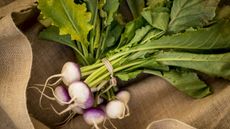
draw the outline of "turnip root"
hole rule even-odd
[[[93,95],[90,89],[85,83],[80,81],[77,81],[75,82],[70,85],[69,86],[68,91],[71,98],[74,99],[74,103],[77,103],[79,107],[84,108],[82,109],[86,109],[89,108],[93,106],[94,100]]]
[[[70,97],[67,90],[66,90],[64,86],[57,86],[54,90],[52,87],[48,86],[46,87],[49,88],[51,91],[53,95],[53,97],[47,95],[43,93],[43,94],[47,99],[55,101],[61,105],[64,106],[62,105],[68,104],[71,98]],[[27,88],[30,89],[34,89],[41,93],[43,92],[38,88],[33,86],[30,87]],[[41,86],[43,87],[44,85],[35,84],[37,85],[35,86]]]
[[[92,126],[95,127],[97,129],[99,129],[98,124],[102,123],[106,118],[106,116],[104,112],[104,111],[99,108],[90,108],[86,110],[85,111],[83,115],[83,117],[86,123],[90,125],[94,125]]]
[[[116,94],[116,98],[122,101],[127,104],[129,102],[130,98],[130,93],[128,91],[122,90],[124,91],[121,91]]]
[[[50,89],[54,97],[51,97],[43,93],[43,94],[46,98],[50,100],[54,100],[58,102],[56,103],[58,103],[63,106],[63,105],[72,103],[73,101],[73,99],[71,99],[66,88],[63,86],[57,86],[54,90],[52,87],[48,86],[45,86]],[[28,87],[34,89],[35,89],[41,93],[43,92],[39,89],[39,88],[31,86],[32,87]],[[44,87],[44,85],[36,84],[34,85],[37,86]],[[40,106],[41,108],[41,105]]]
[[[54,95],[57,99],[58,97],[57,102],[61,105],[65,105],[65,103],[70,101],[71,99],[66,88],[62,86],[57,86],[54,91]]]
[[[129,92],[124,90],[119,92],[118,92],[116,96],[116,98],[124,103],[127,113],[126,113],[125,117],[130,115],[128,104],[128,103],[130,99],[130,95],[131,96]]]
[[[122,101],[118,100],[113,100],[109,102],[108,103],[106,106],[106,110],[105,108],[106,112],[106,114],[109,118],[114,119],[118,119],[116,118],[121,119],[123,119],[125,116],[125,105]]]

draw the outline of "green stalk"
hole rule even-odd
[[[100,28],[101,32],[100,30],[100,36],[98,45],[96,53],[96,60],[98,60],[100,56],[100,52],[101,48],[100,50],[101,46],[101,43],[103,40],[104,35],[102,34],[104,33],[103,29],[104,31],[103,20],[102,21],[101,19],[98,24],[100,24]],[[100,17],[98,18],[100,19]]]
[[[82,59],[84,62],[82,62],[84,66],[85,65],[89,65],[89,62],[88,61],[82,53],[77,47],[77,45],[74,46],[76,47],[73,47],[69,45],[69,47],[70,47],[74,50],[76,55],[78,54],[81,59],[80,60]],[[77,44],[79,43],[78,41]]]
[[[92,30],[90,33],[90,51],[93,56],[94,54],[94,40],[95,30]]]
[[[89,82],[93,80],[99,76],[102,76],[100,75],[107,71],[107,69],[104,65],[95,71],[93,72],[95,73],[93,73],[85,79],[85,81],[88,85],[88,81]],[[116,60],[111,62],[111,65],[113,65],[121,61],[123,58],[122,57]]]
[[[102,33],[99,46],[97,50],[96,59],[99,59],[102,55],[104,53],[105,47],[105,42],[107,38],[108,34],[109,31],[111,26],[110,25],[106,27],[105,32],[103,30],[103,33]]]
[[[90,51],[93,56],[94,54],[94,49],[96,42],[98,27],[100,25],[96,24],[98,22],[95,22],[99,19],[96,19],[93,23],[93,28],[94,28],[90,33]],[[96,14],[97,16],[97,13]],[[100,28],[99,29],[100,31]]]
[[[98,78],[95,80],[89,81],[85,81],[85,83],[86,83],[91,87],[95,87],[103,80],[109,77],[110,73],[108,72],[106,73],[101,76],[96,76],[96,74],[94,78]],[[114,73],[122,70],[133,66],[138,65],[144,62],[142,59],[141,61],[139,61],[127,64],[123,66],[119,67],[115,69],[114,68]]]
[[[94,28],[93,35],[91,32],[90,37],[91,37],[90,42],[91,40],[90,45],[90,50],[93,56],[97,56],[93,53],[95,52],[95,48],[98,48],[98,44],[100,39],[100,20],[98,16],[97,17],[96,22],[94,24],[95,30]]]
[[[78,62],[82,65],[87,65],[85,61],[80,55],[77,51],[74,51],[75,55],[77,59],[77,63]]]
[[[136,47],[128,51],[118,53],[108,59],[111,60],[111,61],[116,59],[120,57],[131,53],[136,52],[142,51],[149,50],[157,48],[158,47],[151,47],[147,46],[149,47],[138,48]]]
[[[93,48],[98,48],[99,49],[98,45],[100,41],[100,37],[101,35],[100,36],[101,32],[100,28],[101,30],[100,19],[98,15],[97,20],[96,29],[96,33],[95,37],[94,44]],[[97,55],[96,58],[97,60]]]
[[[89,56],[89,54],[86,46],[82,43],[83,54],[86,58],[86,60]]]
[[[111,100],[111,96],[109,91],[106,92],[106,93],[108,97],[108,101],[110,101]]]
[[[93,73],[95,70],[92,70],[87,72],[81,73],[82,78],[83,77],[85,77]]]
[[[85,73],[83,72],[88,72],[88,71],[96,69],[104,65],[103,63],[95,63],[97,64],[87,65],[89,66],[84,66],[79,69],[81,69],[81,73],[82,72]]]
[[[83,53],[82,47],[80,43],[81,42],[76,41],[75,44],[75,45],[80,52]]]
[[[109,30],[110,30],[111,26],[110,25],[106,28],[105,37],[103,39],[101,47],[101,53],[102,55],[105,49],[105,42],[107,38]]]

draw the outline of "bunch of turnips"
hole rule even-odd
[[[99,89],[94,89],[89,87],[86,83],[81,80],[82,76],[81,75],[81,71],[79,65],[73,62],[66,62],[63,67],[61,73],[56,75],[51,76],[46,80],[45,85],[35,84],[38,86],[44,86],[42,91],[36,87],[29,87],[38,90],[41,94],[40,101],[40,105],[42,108],[42,100],[43,96],[51,100],[55,101],[62,106],[67,105],[69,106],[62,111],[58,112],[51,104],[53,111],[59,115],[61,115],[65,113],[70,112],[69,117],[63,122],[68,122],[71,118],[77,114],[82,114],[84,119],[87,124],[92,125],[97,129],[99,128],[97,125],[107,120],[116,128],[109,119],[122,119],[129,116],[129,110],[128,103],[130,99],[130,94],[127,90],[118,91],[115,95],[114,93],[107,96],[99,91],[102,91]],[[47,89],[45,88],[51,89],[53,97],[47,95],[43,92]],[[52,78],[57,78],[57,81],[51,84],[49,82]],[[117,90],[117,86],[115,89]]]
[[[40,11],[39,22],[45,27],[39,34],[39,38],[56,42],[71,48],[76,56],[78,65],[73,62],[68,62],[64,65],[60,74],[54,75],[48,78],[44,85],[36,85],[43,87],[43,90],[33,87],[41,92],[40,105],[43,97],[56,101],[61,105],[69,105],[64,111],[56,111],[55,107],[51,105],[52,109],[59,115],[70,111],[71,113],[67,120],[71,119],[76,113],[83,114],[86,123],[98,128],[98,124],[106,120],[113,119],[121,119],[129,115],[128,102],[130,98],[129,92],[125,91],[119,91],[117,84],[117,80],[128,81],[135,78],[142,73],[156,75],[166,80],[180,91],[196,99],[205,97],[213,93],[210,86],[203,79],[199,77],[199,73],[203,73],[209,76],[230,80],[230,21],[229,6],[223,7],[220,0],[38,0],[38,8]],[[44,94],[46,90],[52,91],[53,97]],[[50,84],[50,80],[56,78],[56,82]]]

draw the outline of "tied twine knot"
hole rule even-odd
[[[117,81],[115,77],[114,76],[113,66],[112,65],[108,59],[104,58],[103,57],[102,61],[110,74],[111,79],[110,80],[110,85],[115,86],[117,85]]]

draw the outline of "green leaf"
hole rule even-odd
[[[116,76],[122,80],[124,81],[128,81],[128,80],[136,78],[138,74],[139,75],[142,71],[143,70],[136,70],[138,71],[130,72],[124,72],[116,73],[116,75],[114,76]]]
[[[88,43],[87,37],[89,32],[92,28],[93,26],[89,23],[91,19],[91,13],[87,12],[87,9],[85,4],[75,4],[73,0],[38,0],[38,7],[41,11],[42,15],[43,15],[47,18],[49,18],[52,20],[52,24],[56,26],[60,29],[60,35],[63,35],[70,34],[72,40],[77,40],[86,45],[87,47]]]
[[[168,72],[163,72],[163,75],[161,77],[165,79],[175,87],[179,90],[194,98],[202,98],[210,94],[211,94],[210,88],[202,81],[199,79],[196,73],[189,71],[182,71],[172,70]]]
[[[186,29],[190,27],[202,27],[208,24],[208,22],[214,18],[215,16],[215,11],[218,4],[220,0],[174,0],[173,3],[170,16],[171,20],[168,27],[168,31],[171,32],[175,32],[173,33],[179,32]]]
[[[181,67],[192,69],[205,73],[209,75],[215,76],[222,77],[226,79],[230,79],[230,52],[221,54],[198,54],[183,52],[160,52],[160,53],[155,55],[158,62],[165,65]]]
[[[144,68],[143,73],[150,74],[162,77],[162,73],[161,72],[156,70],[145,69]]]
[[[128,60],[127,58],[128,62],[132,62],[139,61],[139,60],[144,62],[143,63],[133,66],[130,68],[125,69],[124,71],[133,71],[139,69],[148,69],[155,70],[164,71],[168,71],[169,69],[170,68],[166,65],[160,64],[154,59],[150,57],[151,58],[147,58],[141,59],[137,57],[136,60],[134,57],[134,61],[130,61],[130,57]]]
[[[118,23],[117,22],[113,22],[111,25],[111,27],[108,33],[110,34],[107,36],[105,43],[106,41],[106,47],[108,48],[114,46],[119,39],[122,33],[124,27]]]
[[[91,17],[90,23],[95,26],[97,18],[98,8],[98,0],[85,0],[85,1],[87,5],[88,10],[90,11],[92,16]]]
[[[125,29],[121,36],[120,42],[118,46],[119,47],[120,47],[130,42],[133,37],[134,37],[135,33],[136,30],[144,25],[145,23],[143,18],[139,17],[139,18],[133,20],[126,24]]]
[[[139,51],[135,53],[130,55],[127,57],[127,61],[139,59],[143,59],[147,58],[148,54],[149,54],[153,53],[153,50],[147,50],[145,51]]]
[[[141,14],[149,24],[153,26],[155,28],[165,31],[167,30],[169,19],[169,9],[165,7],[159,7],[157,8],[153,9],[155,10],[146,10],[141,13]]]
[[[130,10],[134,18],[135,18],[139,17],[141,12],[145,6],[145,1],[143,0],[126,0],[128,4]]]
[[[104,5],[105,5],[107,0],[99,0],[98,3],[98,7],[100,14],[101,17],[104,18],[108,15],[107,14],[103,9]]]
[[[143,39],[146,35],[152,28],[151,26],[147,25],[142,27],[141,28],[136,30],[135,33],[134,37],[132,39],[129,43],[130,45],[135,44],[136,44]]]
[[[190,50],[188,51],[195,50],[206,50],[225,49],[230,49],[230,45],[229,40],[230,42],[230,35],[229,37],[230,31],[230,27],[229,29],[230,23],[230,22],[226,21],[227,22],[221,22],[208,28],[202,29],[195,31],[188,31],[186,32],[168,36],[161,37],[160,39],[156,40],[152,40],[144,45],[146,46],[144,47],[150,47],[154,48],[163,49],[170,48],[177,49]]]
[[[166,2],[166,0],[147,0],[147,6],[151,8],[154,8],[159,6],[163,6]]]
[[[39,33],[39,38],[53,41],[60,43],[64,45],[66,45],[72,48],[76,48],[74,41],[72,40],[71,39],[70,35],[59,35],[59,30],[58,28],[54,26],[52,26],[48,27],[47,29],[45,29]]]
[[[143,73],[145,73],[155,75],[163,78],[169,82],[170,83],[176,88],[180,91],[194,98],[202,98],[210,94],[211,94],[210,88],[202,81],[199,78],[196,73],[195,73],[191,71],[179,70],[180,69],[175,70],[165,71],[161,73],[161,72],[155,70],[150,70],[148,69],[143,71]]]
[[[149,31],[145,36],[141,43],[142,44],[147,42],[151,40],[155,40],[162,36],[164,33],[165,35],[165,31],[162,31],[157,29],[153,29]]]
[[[106,27],[107,26],[110,25],[114,19],[115,13],[117,12],[119,5],[119,1],[117,0],[106,0],[106,2],[103,8],[103,9],[106,13],[108,15],[106,15],[104,23]]]
[[[88,62],[84,56],[82,54],[77,48],[74,41],[72,40],[71,39],[70,35],[59,35],[59,29],[57,27],[53,26],[49,26],[49,27],[45,29],[39,33],[39,38],[47,40],[54,41],[61,44],[68,46],[74,50],[77,54],[76,53],[79,62],[81,62],[79,63],[84,65],[89,63]]]

